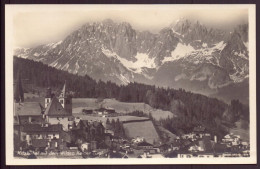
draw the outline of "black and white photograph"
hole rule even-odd
[[[256,76],[255,5],[5,5],[6,83],[6,159],[8,165],[99,164],[256,164]]]

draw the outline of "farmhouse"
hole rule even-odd
[[[66,134],[62,130],[62,125],[58,124],[54,125],[46,124],[39,125],[41,124],[27,124],[22,126],[21,129],[21,141],[27,141],[25,142],[29,145],[31,145],[36,148],[40,148],[57,149],[63,149],[65,148],[68,141]]]
[[[44,121],[43,116],[43,108],[39,103],[35,102],[26,102],[22,103],[15,103],[14,106],[14,116],[16,120],[17,123],[21,125],[26,124],[40,124]]]
[[[141,149],[152,149],[153,147],[153,145],[149,143],[148,143],[145,141],[142,142],[137,144],[137,147]]]

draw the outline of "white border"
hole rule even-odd
[[[256,64],[256,22],[255,5],[235,5],[5,5],[5,45],[6,56],[5,57],[6,61],[5,66],[6,68],[5,73],[6,77],[5,82],[6,88],[5,92],[6,96],[6,113],[5,111],[6,119],[6,161],[6,165],[85,165],[97,165],[95,164],[103,165],[112,164],[116,165],[125,164],[256,164],[257,160],[256,133]],[[200,9],[204,9],[219,8],[217,9],[229,8],[248,9],[249,25],[249,77],[250,114],[250,157],[246,158],[205,158],[201,159],[197,158],[169,158],[147,159],[35,159],[31,160],[27,159],[17,159],[13,157],[13,52],[12,48],[13,44],[13,17],[15,13],[25,11],[28,9],[33,9],[37,10],[36,6],[43,7],[49,7],[45,9],[58,11],[60,8],[58,7],[62,6],[62,9],[71,10],[90,9],[100,9],[109,10],[114,9],[119,10],[123,10],[123,8],[134,9],[158,8],[159,6],[162,10],[165,8],[171,8]]]

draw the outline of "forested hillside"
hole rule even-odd
[[[44,65],[43,63],[16,57],[14,57],[14,76],[15,80],[19,71],[23,80],[25,79],[34,87],[45,88],[49,87],[54,88],[61,88],[65,81],[66,81],[69,90],[73,92],[73,97],[108,98],[115,98],[120,101],[127,102],[144,102],[155,108],[158,108],[164,110],[168,110],[172,112],[178,112],[178,118],[169,118],[165,120],[161,120],[161,124],[174,133],[187,132],[192,130],[195,126],[202,125],[206,127],[210,132],[222,136],[227,129],[240,119],[244,119],[248,121],[249,112],[248,108],[243,105],[237,100],[233,100],[230,105],[225,104],[225,103],[214,98],[210,98],[199,94],[195,94],[181,89],[159,88],[155,86],[141,84],[139,83],[130,83],[125,86],[120,86],[108,81],[108,82],[99,81],[97,82],[88,76],[80,76],[76,75]],[[29,89],[32,90],[36,90],[33,88]]]

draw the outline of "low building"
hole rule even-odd
[[[137,137],[132,139],[132,142],[135,143],[140,143],[144,141],[144,138],[142,137],[137,136]]]
[[[235,135],[232,133],[229,134],[223,137],[225,138],[222,139],[222,143],[223,142],[230,146],[233,146],[241,144],[241,140],[239,135]]]
[[[210,134],[209,134],[204,126],[198,126],[193,129],[193,133],[200,138],[202,138],[204,136],[210,136]]]
[[[90,149],[90,143],[86,142],[82,144],[81,143],[81,148],[82,152],[88,152]]]
[[[95,111],[91,108],[84,108],[83,110],[82,108],[82,113],[87,114],[93,114],[94,112]]]
[[[43,112],[43,107],[39,104],[41,103],[33,102],[25,102],[23,103],[15,103],[14,108],[14,114],[15,120],[19,125],[30,124],[41,124],[43,121],[44,123]]]
[[[153,147],[153,145],[149,143],[148,143],[145,141],[142,142],[137,144],[137,147],[141,149],[152,149]]]
[[[95,112],[96,112],[100,115],[107,115],[111,114],[116,113],[115,110],[115,109],[109,107],[105,108],[101,107],[103,108],[96,109]]]
[[[39,125],[41,124],[29,124],[21,126],[21,141],[26,141],[27,144],[32,146],[35,148],[44,148],[44,147],[48,149],[65,149],[68,139],[66,136],[67,135],[62,129],[62,125],[58,124],[54,125],[46,124]]]

